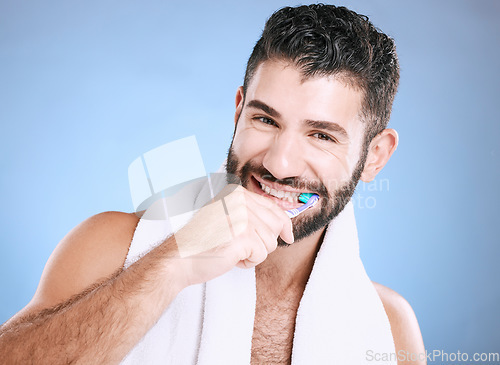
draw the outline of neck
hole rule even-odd
[[[271,290],[277,294],[290,289],[304,289],[313,267],[314,262],[325,232],[325,228],[300,241],[295,242],[291,245],[287,247],[279,247],[268,256],[266,260],[256,267],[256,278],[263,284],[269,284]]]

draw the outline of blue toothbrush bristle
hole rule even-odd
[[[307,201],[315,194],[309,193],[303,193],[299,195],[298,200],[303,203],[307,203]]]
[[[304,193],[299,195],[299,201],[305,203],[297,208],[285,211],[290,218],[293,218],[297,216],[304,211],[308,209],[313,207],[318,201],[320,197],[316,194],[306,193]]]

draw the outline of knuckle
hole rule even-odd
[[[266,249],[261,245],[260,246],[260,247],[254,250],[252,257],[253,259],[252,261],[260,263],[264,261],[267,257],[268,254]]]
[[[248,222],[244,220],[239,220],[234,223],[231,221],[232,228],[235,236],[238,236],[246,231],[248,227]]]

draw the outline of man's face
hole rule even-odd
[[[307,192],[319,194],[320,200],[318,204],[292,219],[296,242],[326,226],[344,207],[352,195],[364,165],[364,160],[361,156],[364,127],[359,118],[363,93],[348,86],[333,76],[304,79],[300,71],[295,66],[281,61],[269,60],[260,65],[248,86],[245,101],[241,89],[237,93],[236,128],[228,155],[227,172],[241,180],[243,186],[249,190],[272,200],[285,211],[302,205],[297,199],[298,194]],[[279,245],[287,245],[282,240]]]

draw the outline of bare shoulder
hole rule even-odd
[[[53,252],[46,264],[36,292],[30,303],[14,317],[17,317],[54,306],[81,292],[90,286],[111,276],[124,264],[133,235],[139,219],[135,214],[116,212],[104,212],[88,218],[73,229],[62,239]]]
[[[409,303],[397,292],[376,282],[372,282],[382,302],[390,323],[391,329],[395,344],[397,354],[407,354],[404,356],[406,360],[413,358],[417,361],[398,361],[398,364],[427,364],[423,355],[419,356],[417,355],[425,353],[424,345],[417,319],[413,310]]]

